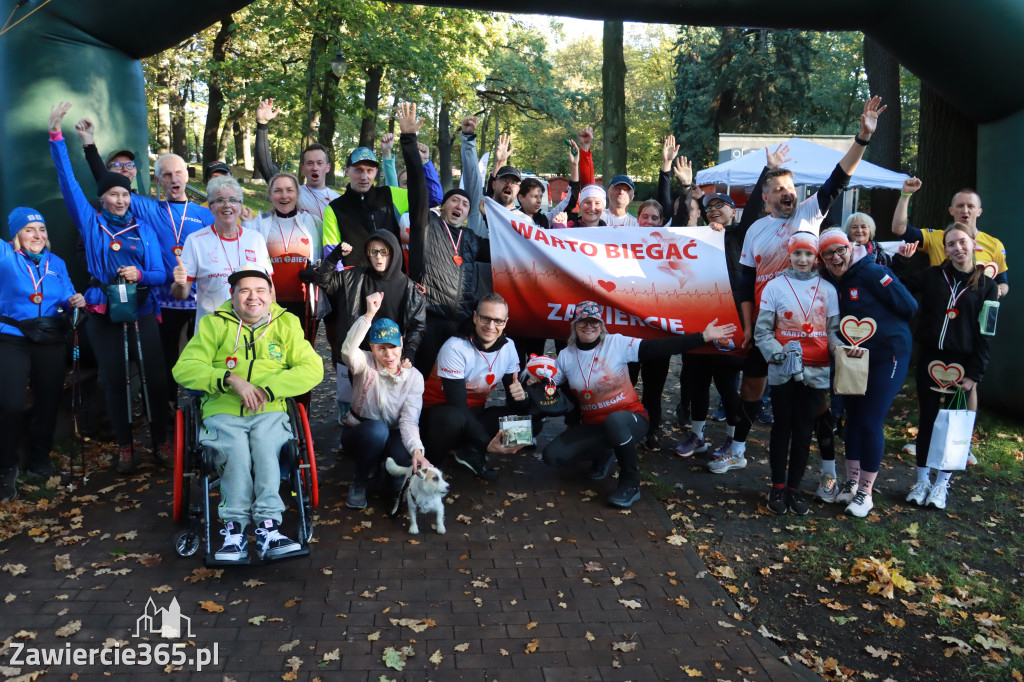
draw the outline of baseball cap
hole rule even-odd
[[[583,319],[592,318],[601,320],[603,309],[600,305],[592,301],[584,301],[576,304],[573,319],[573,324]]]
[[[717,193],[708,193],[702,199],[702,205],[706,208],[711,201],[715,199],[719,199],[733,208],[736,207],[733,199],[729,195]]]
[[[402,346],[402,341],[400,331],[396,323],[388,318],[382,318],[374,321],[369,330],[369,343],[381,343],[390,344],[394,346]]]
[[[379,167],[379,163],[375,154],[369,147],[358,147],[352,151],[349,155],[346,163],[346,167],[354,165],[361,162],[371,163],[375,166]]]
[[[108,156],[106,160],[105,165],[109,166],[109,165],[113,159],[119,156],[127,156],[130,160],[134,161],[136,157],[130,150],[123,149],[112,153]]]
[[[621,174],[613,177],[610,182],[608,186],[610,188],[617,184],[624,184],[628,185],[632,189],[636,189],[633,182],[628,175]]]
[[[518,180],[522,179],[521,173],[516,167],[512,166],[504,166],[499,169],[496,175],[497,178],[500,178],[504,176],[510,175],[514,176]]]
[[[226,163],[219,161],[215,161],[208,164],[206,167],[207,178],[212,177],[214,173],[220,172],[232,175],[231,169]]]
[[[229,286],[233,289],[234,287],[241,279],[251,277],[257,277],[265,280],[268,284],[272,286],[272,281],[270,277],[267,273],[260,270],[252,269],[248,269],[244,270],[238,270],[230,274],[228,278]]]

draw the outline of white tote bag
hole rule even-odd
[[[951,400],[949,405],[955,409],[940,409],[936,418],[930,442],[927,466],[935,469],[947,471],[966,469],[972,438],[976,413],[966,409],[966,398],[962,390],[958,389]]]

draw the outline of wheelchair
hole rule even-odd
[[[174,549],[180,557],[193,557],[202,546],[204,550],[204,566],[266,563],[262,560],[222,561],[213,558],[216,550],[211,541],[211,528],[218,521],[211,516],[211,498],[214,492],[219,493],[220,480],[210,452],[199,443],[202,426],[201,411],[201,396],[192,396],[183,409],[178,409],[175,416],[173,497],[173,520],[186,526],[174,536]],[[274,560],[307,556],[313,535],[313,513],[319,502],[316,464],[309,420],[304,406],[290,397],[287,401],[287,411],[293,435],[282,448],[279,458],[282,484],[281,496],[286,508],[293,507],[298,515],[297,541],[302,549]],[[199,493],[193,500],[196,487]]]

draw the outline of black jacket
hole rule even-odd
[[[352,252],[343,259],[345,266],[369,267],[364,248],[365,241],[372,232],[382,230],[392,233],[396,238],[400,236],[399,220],[389,186],[373,186],[364,194],[359,194],[347,186],[345,191],[327,206],[332,210],[337,223],[341,242],[348,242],[353,248]],[[325,223],[329,219],[325,216]]]
[[[982,381],[990,356],[988,337],[981,335],[979,317],[984,301],[998,301],[997,285],[987,276],[981,275],[976,290],[968,288],[952,305],[951,285],[956,286],[958,295],[972,274],[958,271],[948,262],[901,278],[906,287],[919,298],[918,320],[914,337],[921,346],[922,357],[933,357],[937,351],[964,355],[964,369],[966,376],[978,382]],[[952,306],[957,312],[952,320],[947,314]]]
[[[470,317],[476,305],[477,279],[477,261],[490,262],[489,240],[480,238],[471,230],[466,227],[459,228],[447,226],[437,214],[429,210],[426,185],[417,145],[416,135],[402,133],[401,144],[408,175],[410,229],[409,246],[409,275],[425,287],[429,313],[458,322]],[[461,262],[456,262],[456,254]]]
[[[404,343],[401,357],[413,360],[423,337],[426,315],[426,298],[421,287],[400,271],[403,261],[402,252],[397,237],[385,230],[371,234],[373,238],[387,241],[392,255],[387,271],[381,276],[370,268],[354,267],[339,271],[334,269],[340,256],[340,249],[336,249],[322,262],[313,279],[329,298],[336,315],[337,339],[344,339],[357,317],[366,312],[365,297],[372,293],[383,291],[385,295],[375,319],[387,318],[396,322],[403,336]],[[341,362],[340,347],[332,350],[332,358],[335,363]]]

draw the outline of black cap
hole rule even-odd
[[[121,187],[131,192],[131,181],[125,176],[119,173],[107,171],[100,178],[97,182],[97,196],[102,196],[113,187]]]
[[[234,287],[241,279],[249,277],[258,277],[264,279],[268,284],[272,286],[272,281],[270,276],[264,271],[255,269],[246,269],[244,270],[238,270],[229,275],[228,280],[229,286],[233,289]]]
[[[126,149],[122,149],[114,152],[107,157],[106,161],[106,165],[109,166],[113,159],[119,156],[127,156],[131,161],[135,161],[136,158],[134,153],[131,151]]]
[[[219,161],[215,161],[207,164],[206,170],[207,178],[212,177],[214,173],[221,172],[232,175],[230,167],[224,162]]]
[[[511,166],[502,166],[498,171],[496,175],[497,178],[500,178],[504,176],[510,175],[514,176],[518,180],[522,180],[521,173],[517,168]]]

